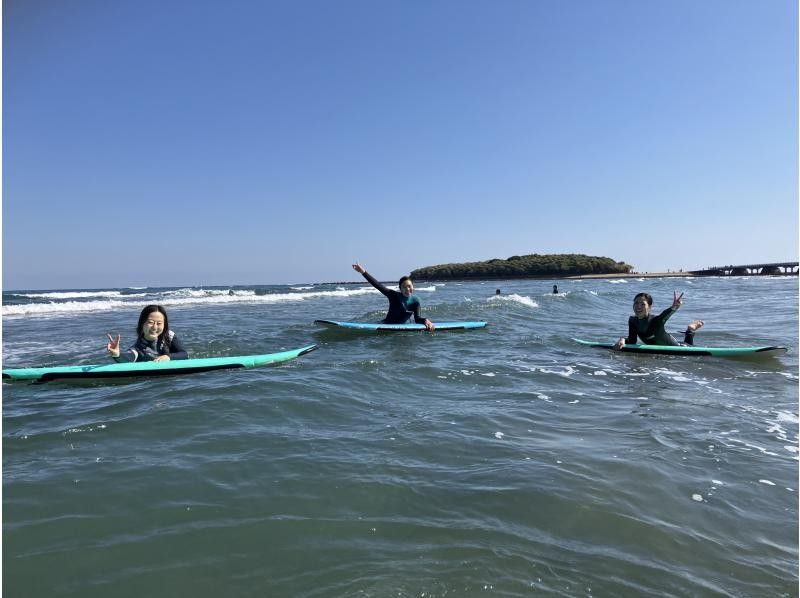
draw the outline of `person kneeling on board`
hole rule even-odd
[[[654,345],[674,346],[683,344],[691,347],[694,343],[694,333],[705,324],[702,320],[695,320],[688,325],[684,335],[684,343],[679,343],[664,329],[667,321],[683,304],[683,292],[679,296],[675,290],[672,305],[657,316],[651,314],[653,301],[652,296],[647,293],[639,293],[634,298],[633,307],[634,315],[630,317],[628,322],[629,330],[627,338],[621,337],[614,346],[614,350],[621,350],[626,344],[635,344],[638,336],[643,344]]]
[[[415,323],[423,324],[428,331],[433,331],[436,327],[432,321],[419,315],[420,303],[417,297],[413,294],[414,288],[412,280],[407,276],[403,276],[399,281],[400,292],[387,288],[366,271],[360,264],[352,264],[353,269],[363,275],[366,280],[389,300],[389,311],[381,323],[390,324],[404,324],[413,315]]]

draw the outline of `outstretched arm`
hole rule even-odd
[[[353,269],[360,273],[371,285],[382,293],[386,296],[389,296],[390,290],[382,284],[371,275],[366,270],[360,263],[356,263],[352,265]]]

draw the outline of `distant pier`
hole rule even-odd
[[[792,262],[766,263],[755,264],[737,265],[715,266],[700,270],[693,270],[688,273],[697,276],[739,276],[762,275],[798,275],[798,269],[799,263],[796,261]]]

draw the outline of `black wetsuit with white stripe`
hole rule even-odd
[[[118,362],[133,362],[152,361],[162,355],[170,356],[170,360],[180,360],[188,358],[188,353],[175,333],[171,329],[168,334],[168,339],[166,342],[159,340],[149,341],[142,336],[139,336],[135,343],[125,351],[121,351],[119,356],[113,359]]]

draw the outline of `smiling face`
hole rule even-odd
[[[409,279],[404,280],[400,287],[401,291],[404,296],[408,297],[412,295],[414,290],[413,282]]]
[[[651,311],[651,302],[648,302],[647,296],[640,294],[635,297],[633,305],[633,309],[634,313],[637,318],[647,318]]]
[[[164,315],[158,311],[154,311],[148,315],[147,319],[142,323],[142,335],[147,341],[155,341],[163,331],[165,326]]]

